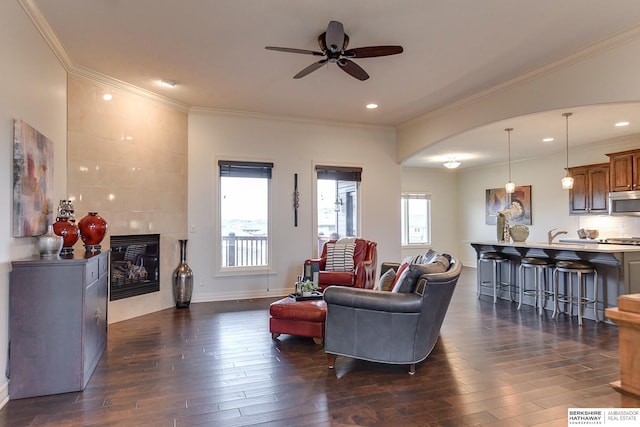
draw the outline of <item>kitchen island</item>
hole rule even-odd
[[[617,296],[622,295],[640,293],[640,246],[589,243],[585,244],[574,243],[522,242],[470,241],[469,243],[476,251],[478,258],[482,252],[490,251],[499,252],[510,258],[512,265],[512,273],[511,282],[518,286],[520,258],[528,256],[547,258],[555,260],[583,260],[593,263],[598,273],[599,286],[598,305],[598,315],[599,319],[605,319],[604,309],[617,306]],[[589,306],[584,308],[584,317],[588,319],[594,319],[593,309]],[[478,279],[489,280],[487,274],[491,272],[477,270]],[[533,305],[533,299],[526,297],[522,303]],[[504,299],[510,299],[506,291],[498,296]],[[564,284],[560,278],[560,294],[563,290]],[[592,293],[593,286],[587,286],[588,292]],[[533,278],[527,277],[527,283],[532,283]],[[545,309],[552,310],[551,303]]]

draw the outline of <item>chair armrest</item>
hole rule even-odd
[[[354,287],[357,288],[372,289],[375,284],[375,266],[372,260],[365,260],[367,261],[362,261],[355,266],[354,271]]]
[[[421,304],[422,300],[421,296],[413,293],[396,293],[375,291],[366,289],[360,289],[336,286],[330,286],[324,292],[324,300],[329,305],[340,305],[340,306],[378,311],[404,313],[419,313],[421,310]]]

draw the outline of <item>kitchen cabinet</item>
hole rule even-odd
[[[44,259],[36,258],[12,262],[9,309],[10,313],[10,349],[9,360],[10,374],[9,397],[13,399],[84,390],[106,346],[107,338],[108,251],[94,255],[81,253],[71,258]]]
[[[569,192],[570,214],[576,215],[595,214],[608,214],[608,194],[610,186],[610,163],[602,163],[598,164],[569,168],[570,175],[574,178],[574,183],[573,188]]]
[[[611,191],[619,191],[640,190],[640,150],[632,150],[622,152],[607,154],[610,158],[610,177]]]

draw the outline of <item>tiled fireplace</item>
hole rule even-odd
[[[144,235],[133,235],[111,236],[110,241],[111,252],[110,257],[110,297],[111,301],[159,291],[160,265],[160,234],[146,234]]]

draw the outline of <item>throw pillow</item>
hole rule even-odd
[[[425,265],[430,267],[433,270],[427,272],[431,273],[440,273],[445,272],[449,269],[450,263],[450,256],[446,254],[438,254],[430,263]]]
[[[336,241],[336,244],[342,244],[355,243],[356,241],[356,237],[345,237],[341,238]]]
[[[430,248],[426,251],[424,255],[422,255],[422,264],[427,264],[433,261],[438,254],[436,251]]]
[[[396,271],[392,268],[390,268],[381,276],[378,285],[378,290],[383,291],[392,291],[393,285],[396,275]]]
[[[404,259],[403,258],[402,264],[406,263],[407,264],[421,264],[423,256],[421,255],[417,255],[413,256],[409,256]]]
[[[327,243],[327,249],[325,271],[353,271],[354,269],[353,255],[356,244],[354,243],[341,244],[335,243]]]
[[[408,267],[403,273],[402,278],[397,281],[394,286],[393,292],[408,293],[414,292],[419,279],[424,274],[428,274],[443,273],[447,271],[450,265],[449,258],[443,254],[438,254],[433,261],[428,264],[414,264],[408,265]]]
[[[410,264],[406,263],[403,263],[398,270],[396,274],[391,292],[397,292],[400,288],[401,283],[403,282],[404,278],[408,273]]]
[[[405,274],[401,281],[398,282],[394,288],[393,292],[405,293],[409,293],[414,292],[416,286],[419,278],[425,273],[424,269],[425,265],[419,264],[413,264],[408,267]]]

